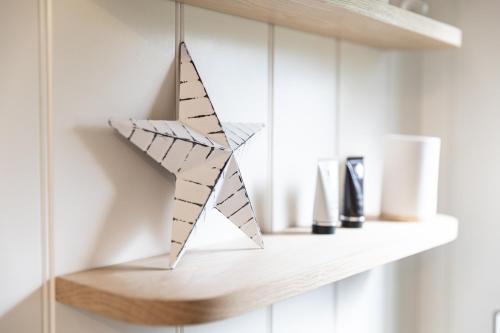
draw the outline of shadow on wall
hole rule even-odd
[[[71,333],[86,333],[91,332],[114,333],[118,332],[125,333],[165,333],[174,332],[175,328],[171,326],[158,326],[154,327],[141,325],[140,326],[114,320],[99,316],[87,311],[56,303],[56,309],[57,323],[62,323],[61,327],[71,327]],[[40,287],[24,298],[20,301],[7,312],[0,316],[0,332],[4,333],[35,333],[43,331],[42,304],[42,288]],[[25,317],[29,313],[29,318]]]
[[[114,196],[108,206],[108,210],[100,224],[102,228],[99,233],[87,262],[88,267],[100,266],[104,263],[128,261],[141,256],[134,248],[134,240],[140,238],[145,239],[151,249],[161,248],[163,252],[168,250],[170,243],[170,227],[172,216],[173,195],[175,182],[175,177],[107,125],[103,124],[103,128],[89,127],[76,127],[75,131],[83,143],[114,186]],[[172,61],[150,109],[148,119],[157,119],[170,120],[175,119],[175,62]],[[129,164],[137,165],[137,159],[141,160],[141,170],[122,166]],[[157,186],[159,182],[165,186]],[[157,175],[151,177],[151,172]],[[131,252],[127,253],[128,248]]]
[[[164,252],[168,250],[170,243],[170,226],[172,219],[172,208],[175,177],[155,162],[148,156],[104,124],[102,128],[90,127],[75,127],[75,132],[101,168],[114,187],[114,196],[107,206],[107,210],[100,224],[101,229],[85,264],[89,268],[115,262],[127,261],[144,256],[140,251],[150,254],[157,253],[159,248]],[[168,1],[154,0],[156,5],[143,6],[140,2],[129,0],[93,0],[94,4],[145,40],[154,44],[165,38],[164,33],[173,23],[174,18],[173,4]],[[145,118],[154,119],[171,120],[175,119],[176,94],[175,83],[175,61],[166,54],[165,61],[171,61],[163,80]],[[137,110],[134,116],[146,113],[142,110]],[[141,251],[134,246],[134,242],[140,243]],[[173,12],[171,17],[165,17],[165,13]],[[137,159],[141,161],[139,170]],[[136,15],[139,11],[143,15]]]
[[[287,212],[286,221],[290,221],[290,227],[296,227],[300,225],[300,221],[298,221],[299,217],[298,200],[298,195],[295,189],[289,188],[286,195],[286,205],[287,209],[286,214]],[[312,215],[311,218],[312,220]]]
[[[40,287],[24,298],[17,303],[5,313],[0,315],[0,332],[10,333],[11,332],[41,332],[42,328],[42,318],[41,314],[42,298],[42,288]],[[26,314],[30,314],[30,318],[26,318]]]
[[[272,225],[266,220],[270,217],[265,213],[268,208],[268,202],[266,202],[267,188],[255,188],[251,196],[251,200],[256,217],[262,233],[267,233],[266,226]]]
[[[156,97],[152,105],[150,113],[148,118],[154,120],[176,120],[175,109],[176,111],[176,98],[177,100],[176,91],[175,72],[176,68],[174,59],[171,63],[163,81],[160,87]],[[165,105],[168,105],[168,110],[163,109]]]
[[[175,326],[153,326],[137,325],[102,317],[91,312],[75,308],[62,304],[57,304],[56,309],[56,320],[59,326],[60,327],[71,328],[71,333],[87,333],[91,332],[110,333],[175,333]]]
[[[121,256],[126,247],[133,250],[134,240],[139,237],[155,244],[166,244],[162,247],[168,249],[170,214],[172,201],[173,177],[149,160],[147,156],[133,148],[129,143],[123,142],[103,121],[102,126],[71,128],[91,154],[107,178],[106,181],[113,185],[114,193],[106,198],[106,209],[98,236],[89,256],[90,265],[107,260],[113,256]],[[164,47],[154,44],[161,39],[169,41],[169,35],[165,36],[166,27],[173,26],[172,20],[164,15],[174,7],[173,2],[161,0],[150,0],[147,7],[135,0],[116,0],[112,1],[96,0],[95,4],[103,8],[129,29],[156,48]],[[5,311],[0,311],[0,333],[43,332],[42,305],[42,282],[25,294],[16,296],[11,303],[9,298]],[[57,305],[58,316],[71,318],[65,328],[58,323],[58,331],[85,332],[149,332],[146,330],[105,320],[96,316],[82,316],[71,307]],[[175,106],[175,67],[173,62],[158,88],[158,92],[144,110],[136,110],[143,115],[149,111],[149,116],[154,119],[164,119],[173,118]],[[61,1],[54,8],[56,19],[65,6],[69,6],[76,11],[88,9],[76,1]],[[130,169],[122,166],[132,161],[136,165],[140,165],[150,176],[143,179],[140,174],[130,174]],[[144,45],[144,54],[149,53],[156,55],[162,52],[149,52],[148,45]],[[17,282],[21,287],[27,283],[22,275]],[[78,324],[85,321],[95,322],[96,325],[83,326]],[[167,51],[164,58],[167,66],[172,59]],[[76,115],[83,120],[90,119],[84,113]],[[60,29],[55,43],[62,41]],[[95,330],[91,327],[110,327],[110,329]],[[115,41],[110,40],[109,49],[113,48]],[[81,36],[77,35],[70,38],[77,41]],[[166,332],[164,328],[153,330],[159,332]],[[0,291],[0,299],[4,301],[4,296]],[[148,58],[138,59],[148,63]],[[150,191],[152,185],[156,185],[154,191]],[[98,98],[101,96],[90,96],[90,98]],[[86,204],[82,201],[81,205],[85,208]],[[88,75],[95,74],[90,70]],[[97,186],[94,191],[101,190]],[[70,311],[75,315],[69,316]],[[119,33],[124,34],[120,29]]]
[[[145,154],[109,128],[98,129],[94,128],[76,128],[77,133],[90,152],[94,155],[95,159],[111,181],[115,189],[115,194],[103,219],[102,228],[94,245],[93,250],[88,260],[88,266],[92,267],[99,262],[108,262],[119,256],[122,251],[133,242],[136,237],[147,235],[148,239],[155,244],[165,243],[164,250],[168,248],[170,233],[171,213],[173,201],[173,193],[175,178]],[[145,168],[155,169],[159,177],[166,179],[166,185],[159,193],[157,189],[150,191],[155,184],[151,184],[151,179],[141,179],[141,175],[132,173],[130,169],[122,167],[122,163],[127,163],[126,158],[138,158],[142,160]],[[109,152],[119,149],[118,145],[123,145],[131,154],[125,154],[124,159],[117,158],[117,154],[113,154]]]

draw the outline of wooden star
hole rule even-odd
[[[258,131],[262,128],[263,124],[221,123],[214,109],[194,64],[184,44],[180,44],[180,76],[179,121],[147,120],[110,120],[110,125],[135,145],[145,152],[162,166],[176,176],[170,257],[170,267],[174,268],[185,251],[187,241],[205,209],[214,207],[232,222],[260,247],[263,248],[262,236],[234,154],[245,143]]]

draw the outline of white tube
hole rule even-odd
[[[338,220],[339,210],[338,208],[339,194],[339,166],[337,160],[325,160],[327,159],[318,161],[318,171],[317,176],[315,200],[313,218],[313,233],[333,233]]]

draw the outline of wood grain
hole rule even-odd
[[[168,270],[168,256],[164,255],[113,266],[85,271],[60,277],[56,281],[56,298],[60,302],[91,311],[104,316],[137,324],[154,325],[174,325],[203,323],[239,315],[256,308],[265,306],[376,267],[452,241],[457,237],[457,220],[451,217],[441,215],[430,221],[420,222],[388,222],[376,221],[366,222],[363,229],[338,229],[336,235],[311,235],[307,229],[294,229],[284,233],[264,236],[265,250],[248,247],[239,242],[188,250],[182,263],[174,270]]]
[[[444,23],[416,14],[378,0],[177,0],[187,4],[237,16],[275,24],[317,34],[336,37],[367,45],[381,48],[402,49],[430,49],[456,47],[461,47],[462,34],[460,29]]]

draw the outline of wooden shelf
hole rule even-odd
[[[402,9],[379,0],[178,0],[179,2],[220,12],[283,26],[318,34],[337,37],[359,43],[381,48],[404,49],[434,49],[454,47],[460,47],[462,36],[461,30],[452,26]]]
[[[285,233],[264,236],[265,250],[248,248],[240,242],[189,250],[176,270],[167,270],[168,256],[159,256],[118,265],[71,274],[56,278],[56,298],[60,302],[91,311],[104,316],[137,324],[158,325],[175,325],[201,323],[235,316],[256,308],[268,305],[373,268],[426,250],[453,241],[457,235],[457,220],[451,217],[440,215],[432,220],[423,222],[388,222],[376,221],[366,222],[363,229],[337,229],[336,235],[310,235],[308,229],[293,229]]]

